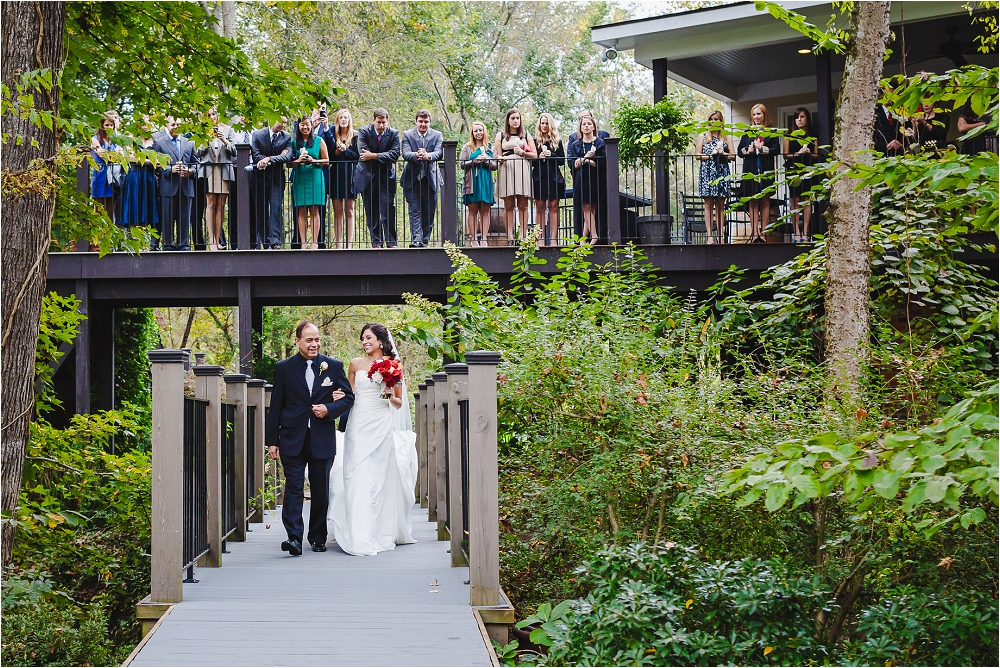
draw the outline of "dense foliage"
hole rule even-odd
[[[140,637],[134,605],[149,592],[150,488],[151,464],[148,452],[109,455],[111,439],[134,436],[148,419],[127,403],[120,411],[74,416],[68,429],[54,429],[43,421],[34,422],[25,463],[22,491],[15,520],[17,534],[12,561],[3,586],[4,634],[2,661],[6,665],[97,665],[120,664]]]
[[[620,138],[619,153],[622,160],[627,164],[634,164],[641,157],[647,156],[656,151],[671,153],[681,153],[690,145],[691,134],[681,128],[690,120],[690,109],[675,95],[652,104],[646,103],[637,103],[625,100],[618,105],[612,119],[612,126],[616,136]]]

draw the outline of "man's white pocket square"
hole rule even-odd
[[[333,385],[333,382],[331,378],[327,377],[328,378],[324,378],[323,382],[321,384],[322,387],[328,387]]]

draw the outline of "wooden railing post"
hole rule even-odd
[[[434,466],[436,482],[435,486],[436,496],[437,532],[439,540],[448,540],[448,504],[447,500],[448,486],[446,463],[447,456],[446,445],[446,431],[448,427],[445,421],[445,412],[444,407],[449,401],[448,377],[446,372],[437,372],[432,375],[435,385],[435,402],[433,411],[435,428],[435,457]]]
[[[463,363],[451,363],[444,366],[448,379],[447,383],[448,423],[445,427],[448,431],[448,446],[447,450],[449,499],[448,512],[450,536],[451,567],[459,567],[468,565],[462,550],[462,542],[467,529],[464,525],[462,492],[461,442],[462,438],[460,401],[468,400],[468,366]]]
[[[621,226],[620,192],[619,173],[619,137],[610,137],[605,140],[607,167],[607,220],[608,244],[618,244],[622,243]]]
[[[442,242],[458,243],[458,214],[459,210],[457,190],[457,150],[458,142],[454,140],[444,140],[443,145],[443,153],[444,165],[443,184],[441,190],[441,200],[439,204],[441,212]]]
[[[235,510],[236,527],[235,532],[227,539],[236,542],[246,542],[246,536],[248,510],[247,503],[246,475],[248,463],[247,442],[247,385],[250,377],[241,373],[236,374],[227,374],[223,377],[226,385],[226,396],[227,402],[235,404],[233,431],[233,435],[235,443],[235,480],[231,482],[235,488]]]
[[[278,486],[279,484],[277,469],[279,462],[268,458],[270,471],[272,478],[272,495],[271,500],[268,505],[268,510],[276,510],[279,500],[279,496],[281,492]],[[269,409],[273,385],[269,383],[264,385],[264,396],[265,416]]]
[[[151,534],[151,584],[150,601],[158,603],[177,603],[183,599],[183,486],[184,390],[184,366],[189,357],[184,351],[173,349],[161,349],[146,352],[152,364],[152,420],[151,443],[152,447]]]
[[[428,522],[437,522],[437,503],[436,452],[436,425],[434,409],[436,402],[436,383],[433,377],[426,379],[425,420],[425,431],[427,462],[427,498]]]
[[[482,351],[471,351],[464,354],[468,369],[469,413],[469,480],[470,500],[469,517],[470,601],[473,606],[495,606],[500,604],[499,560],[498,473],[497,435],[497,391],[496,368],[501,353]]]
[[[84,160],[76,169],[76,188],[77,192],[85,196],[89,197],[91,189],[90,164],[88,160]],[[75,240],[75,252],[90,252],[90,240],[86,238]]]
[[[422,509],[424,505],[424,488],[427,486],[423,478],[425,470],[424,459],[424,440],[422,435],[424,427],[423,395],[427,394],[427,386],[420,382],[417,386],[418,391],[413,393],[413,429],[417,435],[417,481],[413,486],[414,496]]]
[[[236,214],[235,237],[236,247],[240,250],[249,250],[254,248],[256,240],[251,237],[255,235],[250,216],[250,180],[255,176],[244,168],[250,164],[251,156],[251,147],[247,144],[237,144],[237,159],[234,167],[236,171],[236,190],[235,194],[236,202]],[[233,232],[231,224],[229,233],[231,237]]]
[[[198,565],[202,567],[222,567],[223,522],[222,513],[223,506],[222,485],[223,466],[221,448],[222,426],[221,421],[222,385],[223,367],[215,365],[201,365],[192,367],[196,380],[196,397],[208,401],[206,413],[206,484],[207,528],[209,551],[199,559]]]
[[[254,436],[253,440],[254,446],[253,450],[248,449],[248,465],[253,467],[256,488],[248,491],[248,499],[253,497],[256,506],[249,519],[250,522],[259,523],[264,521],[263,513],[264,489],[264,423],[265,414],[264,389],[267,381],[261,379],[250,379],[248,383],[247,396],[247,406],[255,406],[253,426]]]

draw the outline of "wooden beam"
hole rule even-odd
[[[152,422],[151,443],[152,447],[151,534],[151,601],[158,603],[177,603],[183,599],[182,568],[183,562],[183,458],[184,418],[184,367],[189,358],[187,353],[181,350],[163,349],[148,351],[147,355],[152,363]]]
[[[223,367],[215,365],[201,365],[192,367],[196,380],[196,396],[209,402],[206,413],[206,471],[207,493],[206,497],[207,513],[207,528],[209,551],[197,561],[200,567],[222,567],[223,522],[222,511],[223,507],[221,438],[222,378],[224,371]]]
[[[470,601],[473,606],[495,606],[500,604],[499,555],[497,420],[497,393],[496,366],[500,358],[500,353],[484,351],[471,351],[464,354],[469,371],[469,483],[470,497],[469,520]]]

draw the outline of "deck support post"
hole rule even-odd
[[[436,403],[436,381],[431,377],[426,380],[425,417],[425,437],[427,462],[426,466],[428,522],[437,522],[437,489],[435,468],[436,464],[436,425],[434,408]]]
[[[272,476],[272,495],[271,500],[268,505],[268,510],[276,510],[278,505],[282,504],[282,490],[279,485],[278,467],[280,466],[280,461],[267,459],[269,465],[270,473]],[[264,396],[265,416],[269,409],[271,398],[271,393],[273,388],[272,384],[268,383],[264,385]]]
[[[235,542],[245,542],[247,538],[246,534],[248,511],[247,468],[249,464],[247,449],[247,398],[249,377],[241,373],[223,375],[226,386],[226,401],[235,404],[233,434],[235,441],[235,480],[231,482],[235,488],[235,509],[236,529],[228,540]]]
[[[75,286],[75,294],[80,303],[78,310],[80,314],[89,317],[80,322],[77,336],[75,340],[75,414],[87,414],[91,412],[90,396],[91,392],[90,365],[90,317],[89,280],[77,280]]]
[[[452,363],[444,366],[447,377],[447,386],[448,421],[444,428],[448,430],[447,450],[448,492],[448,518],[449,522],[451,567],[468,566],[462,548],[462,542],[468,528],[464,526],[462,488],[462,461],[461,452],[462,442],[461,411],[459,402],[468,400],[468,366],[463,363]]]
[[[252,299],[252,287],[250,278],[239,278],[237,287],[238,297],[238,329],[239,365],[240,373],[250,376],[253,372],[253,331],[254,317]]]
[[[469,423],[469,525],[470,602],[482,618],[490,638],[504,644],[508,642],[508,625],[514,622],[514,609],[501,591],[499,575],[498,447],[497,442],[497,364],[501,356],[499,352],[471,351],[464,354],[468,369]]]
[[[222,499],[221,404],[223,367],[214,365],[197,365],[192,368],[196,379],[196,397],[208,401],[206,413],[206,472],[207,540],[210,550],[198,560],[198,567],[222,567],[222,538],[223,532],[222,509]]]
[[[448,522],[449,516],[448,510],[447,450],[447,432],[448,426],[445,420],[445,407],[449,401],[448,375],[444,372],[439,372],[432,374],[435,384],[435,402],[433,411],[435,428],[435,458],[434,462],[436,501],[435,505],[437,518],[437,535],[439,541],[448,540]]]
[[[147,355],[152,363],[152,422],[151,443],[152,447],[151,534],[151,585],[150,600],[155,603],[174,603],[182,601],[183,529],[183,465],[184,413],[184,366],[188,359],[187,353],[181,350],[163,349],[148,351]]]
[[[253,477],[255,488],[248,491],[248,501],[253,500],[250,512],[249,522],[259,523],[264,521],[263,511],[264,507],[264,459],[265,455],[264,440],[265,411],[264,398],[264,388],[267,382],[262,379],[249,379],[247,387],[247,405],[255,407],[253,425],[248,425],[248,429],[253,429],[254,435],[253,439],[254,447],[250,449],[248,437],[247,458],[247,467],[253,467],[254,473]]]
[[[418,458],[417,501],[422,508],[427,508],[427,454],[426,405],[428,392],[426,383],[420,383],[415,398],[417,444]]]

